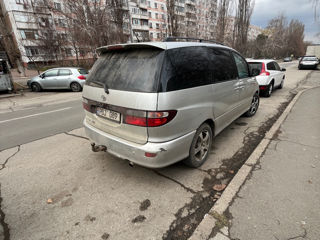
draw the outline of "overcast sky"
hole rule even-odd
[[[297,19],[305,24],[305,40],[312,41],[315,43],[320,43],[320,37],[315,36],[317,32],[320,32],[320,24],[315,22],[314,15],[314,9],[311,0],[255,0],[255,5],[253,14],[251,20],[251,24],[259,26],[264,28],[268,25],[268,21],[282,13],[288,18],[288,22],[292,19]]]

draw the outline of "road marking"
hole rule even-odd
[[[73,108],[71,107],[67,107],[65,108],[59,109],[45,112],[29,115],[21,117],[14,118],[6,120],[0,121],[0,125],[2,123],[18,120],[32,117],[36,116],[43,115],[56,112],[63,111]]]

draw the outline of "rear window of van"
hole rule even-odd
[[[108,88],[117,90],[141,92],[157,92],[159,75],[161,70],[164,51],[159,49],[128,49],[130,50],[112,51],[101,56],[94,65],[87,79],[87,82],[94,81],[100,82],[107,85]]]

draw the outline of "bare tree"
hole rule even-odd
[[[248,28],[249,30],[251,16],[254,8],[254,0],[238,0],[238,3],[236,9],[236,16],[234,32],[234,48],[235,48],[240,52],[244,54],[246,53],[247,47],[247,42]]]
[[[168,32],[169,36],[178,36],[179,34],[179,30],[178,32],[179,26],[179,19],[180,21],[182,20],[181,17],[183,16],[179,16],[177,13],[176,2],[176,0],[167,0],[166,3],[167,12],[168,28]]]
[[[218,14],[216,32],[216,40],[222,43],[226,42],[225,41],[226,30],[228,22],[229,13],[231,2],[231,0],[221,0],[219,1],[218,10]]]

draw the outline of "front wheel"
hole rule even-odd
[[[257,93],[255,93],[252,99],[252,101],[249,109],[245,114],[245,116],[250,117],[251,117],[256,114],[256,113],[258,109],[260,100],[259,98],[259,94]]]
[[[195,168],[199,167],[207,160],[212,144],[212,138],[213,136],[211,127],[206,123],[204,123],[198,128],[191,144],[189,152],[189,156],[188,158],[184,160],[184,163],[189,166]]]
[[[32,83],[31,86],[31,90],[34,92],[40,92],[41,90],[41,86],[37,83]]]
[[[284,83],[284,79],[282,79],[281,83],[278,88],[281,89],[283,88]]]

